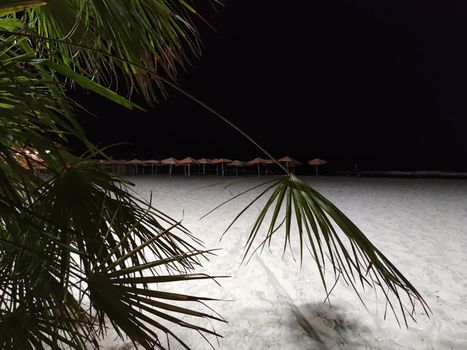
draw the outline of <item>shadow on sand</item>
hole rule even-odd
[[[369,345],[367,340],[370,335],[370,330],[360,321],[338,306],[325,303],[310,303],[308,304],[296,305],[300,312],[299,316],[294,312],[298,323],[303,328],[307,326],[312,326],[314,334],[318,335],[320,341],[323,345],[322,349],[367,349]],[[289,327],[296,327],[296,323],[291,322]],[[306,323],[300,320],[300,318],[306,318]]]

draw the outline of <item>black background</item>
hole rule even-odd
[[[199,23],[204,46],[202,58],[180,74],[179,84],[229,118],[277,157],[288,155],[303,160],[319,157],[329,161],[335,169],[350,169],[357,162],[360,169],[431,170],[466,171],[467,167],[466,115],[467,110],[467,4],[463,1],[417,1],[257,0],[227,0],[224,7],[200,6],[203,13],[218,33]],[[80,112],[80,119],[91,139],[102,146],[122,142],[128,142],[107,151],[116,158],[219,157],[248,160],[262,154],[245,139],[208,112],[173,90],[169,90],[170,98],[144,113],[126,110],[96,96],[75,92],[73,96],[93,112],[98,118]]]

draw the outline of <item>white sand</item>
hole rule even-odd
[[[255,256],[247,266],[239,266],[247,234],[258,211],[258,205],[250,210],[219,243],[220,235],[234,216],[254,197],[251,193],[220,209],[200,222],[200,217],[221,202],[258,183],[259,179],[251,178],[226,188],[222,186],[194,189],[225,180],[217,177],[172,178],[157,176],[132,178],[138,193],[147,198],[152,190],[155,207],[178,219],[183,218],[183,224],[204,241],[207,248],[223,248],[201,270],[214,275],[230,275],[232,278],[221,280],[222,287],[206,281],[170,285],[173,291],[230,300],[211,304],[229,323],[214,323],[216,330],[225,337],[215,347],[222,349],[451,349],[467,350],[467,181],[458,180],[339,178],[305,178],[318,190],[332,201],[357,224],[370,239],[405,275],[422,293],[432,310],[431,319],[422,313],[416,315],[418,323],[410,323],[409,329],[399,327],[391,315],[383,321],[384,303],[380,295],[377,300],[371,290],[363,294],[369,312],[360,303],[351,288],[341,283],[334,290],[331,299],[332,306],[323,303],[324,294],[317,271],[308,258],[301,269],[288,252],[281,260],[283,240],[281,235],[277,236],[271,252],[267,251]],[[209,349],[208,344],[198,335],[184,328],[176,332],[195,349]],[[106,349],[125,348],[109,336],[104,345]],[[172,348],[179,349],[174,342]],[[312,339],[320,339],[322,344]]]

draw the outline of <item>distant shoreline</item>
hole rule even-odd
[[[412,178],[436,178],[463,179],[467,179],[467,172],[458,172],[436,171],[355,171],[340,171],[336,172],[337,175],[344,176],[351,176],[374,177],[389,177]]]

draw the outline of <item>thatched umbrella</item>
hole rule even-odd
[[[279,158],[277,161],[280,163],[284,163],[286,164],[287,172],[289,169],[289,165],[293,166],[301,164],[297,160],[288,156],[284,156],[286,157]]]
[[[138,175],[138,165],[142,165],[143,163],[144,162],[138,159],[133,159],[129,161],[127,161],[127,164],[132,165],[136,166],[135,167],[135,175]]]
[[[320,159],[318,158],[314,158],[316,159],[309,160],[308,163],[310,165],[315,166],[315,174],[317,177],[318,173],[318,166],[323,165],[329,163],[325,160]]]
[[[172,157],[171,157],[164,159],[160,161],[160,163],[165,165],[169,165],[169,175],[172,176],[172,169],[173,165],[177,165],[179,161],[176,159]]]
[[[266,159],[265,163],[266,175],[268,175],[268,165],[273,164],[274,164],[274,161],[270,159]]]
[[[128,165],[130,165],[128,160],[125,160],[121,159],[119,160],[114,160],[113,163],[115,170],[116,173],[122,175],[128,175]]]
[[[237,177],[238,175],[238,169],[239,167],[243,167],[245,166],[245,162],[239,161],[240,160],[235,160],[233,161],[229,164],[227,165],[232,166],[236,167],[235,168],[235,173]]]
[[[126,173],[127,167],[127,160],[112,160],[112,169],[116,174],[123,175],[127,175],[127,171]],[[110,161],[109,164],[110,166]]]
[[[219,158],[217,159],[213,159],[212,164],[219,165],[217,164],[221,164],[222,174],[223,177],[224,175],[224,164],[228,164],[232,162],[232,160],[223,158]]]
[[[204,158],[200,158],[202,159],[198,159],[198,164],[202,164],[203,166],[203,175],[205,175],[205,168],[206,164],[213,164],[213,160]]]
[[[190,166],[195,164],[199,164],[197,160],[191,157],[186,157],[178,162],[179,165],[187,166],[188,168],[188,176],[191,176]]]
[[[258,175],[259,177],[260,175],[260,165],[263,164],[269,164],[274,163],[270,160],[269,160],[261,158],[257,157],[259,158],[256,158],[247,162],[248,164],[254,166],[252,165],[257,165]],[[267,174],[267,171],[266,172]]]
[[[144,164],[142,165],[150,165],[151,167],[151,175],[154,175],[154,170],[157,165],[161,164],[162,163],[158,160],[152,159],[148,160],[144,160],[143,162]],[[156,175],[157,173],[157,167],[156,169]]]

